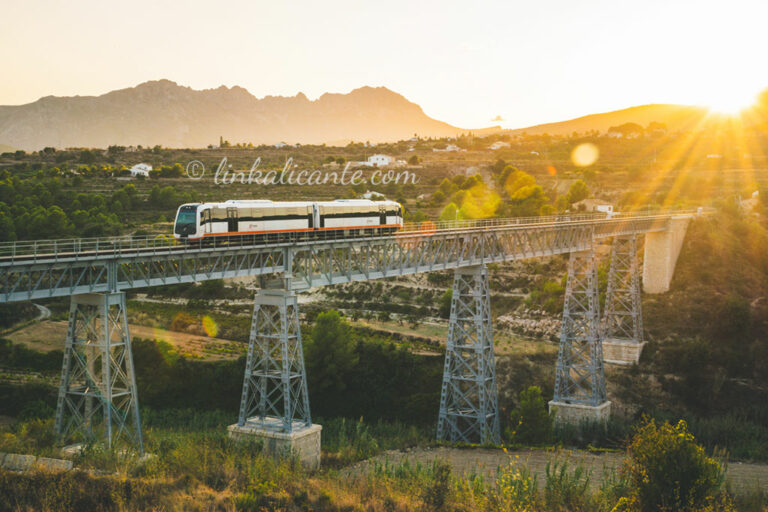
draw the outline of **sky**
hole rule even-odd
[[[196,89],[240,85],[256,96],[305,94],[313,100],[325,92],[346,92],[365,85],[386,86],[418,104],[430,116],[466,129],[500,124],[509,129],[650,103],[676,103],[714,106],[719,111],[747,105],[760,90],[768,87],[768,69],[766,65],[768,1],[722,1],[520,0],[459,2],[376,1],[266,2],[262,0],[196,1],[133,0],[129,2],[77,0],[2,0],[0,14],[0,105],[26,104],[44,96],[96,95],[163,77]]]

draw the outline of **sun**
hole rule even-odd
[[[708,106],[711,112],[721,114],[734,116],[754,105],[755,100],[754,96],[734,94],[733,91],[726,91],[721,94],[716,95],[708,102]]]

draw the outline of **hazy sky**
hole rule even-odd
[[[505,127],[518,127],[647,103],[715,104],[726,108],[746,102],[767,85],[768,1],[712,1],[530,0],[439,2],[395,1],[205,1],[2,1],[0,8],[0,104],[23,104],[47,95],[94,95],[163,77],[197,89],[239,84],[255,95],[294,95],[301,90],[312,100],[324,92],[345,92],[363,85],[383,85],[420,104],[428,115],[462,127],[486,127],[497,114],[503,116]]]

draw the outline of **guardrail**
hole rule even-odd
[[[688,210],[676,210],[641,212],[575,214],[563,214],[548,216],[477,219],[466,219],[446,221],[433,221],[427,220],[419,223],[407,222],[399,233],[420,232],[425,231],[426,227],[436,231],[447,230],[518,226],[567,223],[590,222],[612,220],[667,217],[675,215],[697,215],[705,212],[705,209],[692,209]]]
[[[128,235],[115,237],[38,240],[0,243],[0,263],[4,264],[18,260],[33,262],[38,259],[47,261],[95,254],[120,256],[138,252],[147,253],[159,253],[173,251],[200,251],[201,245],[181,243],[171,235],[137,236]],[[549,216],[454,220],[450,221],[424,221],[419,223],[407,222],[397,234],[402,235],[473,229],[513,227],[522,227],[530,225],[616,221],[645,218],[660,218],[678,215],[698,215],[703,213],[703,209],[693,210],[677,210],[646,212],[575,214],[565,214]],[[246,235],[234,237],[214,237],[204,248],[231,247],[235,241],[240,246],[265,243],[264,239]],[[295,242],[316,240],[307,232],[300,232],[288,241]],[[276,243],[285,242],[284,238],[274,238]],[[267,235],[266,243],[271,241]]]

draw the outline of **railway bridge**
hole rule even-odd
[[[277,239],[221,238],[206,246],[181,245],[170,239],[142,237],[29,241],[0,244],[0,303],[68,296],[71,301],[54,428],[65,439],[102,438],[111,444],[124,437],[144,452],[126,305],[125,291],[146,287],[248,276],[258,277],[238,422],[229,427],[231,437],[254,435],[265,438],[267,450],[295,450],[308,466],[319,464],[321,427],[311,422],[296,293],[315,287],[449,269],[455,272],[436,438],[453,442],[498,443],[500,439],[488,272],[488,264],[570,253],[554,398],[550,405],[559,421],[608,417],[610,406],[605,389],[604,360],[627,365],[637,361],[642,347],[641,285],[648,294],[667,291],[688,224],[700,211],[667,211],[619,214],[599,214],[426,223],[406,227],[393,236],[316,240],[301,232]],[[605,314],[599,312],[595,244],[613,240]],[[645,243],[641,270],[638,253],[641,237]]]

